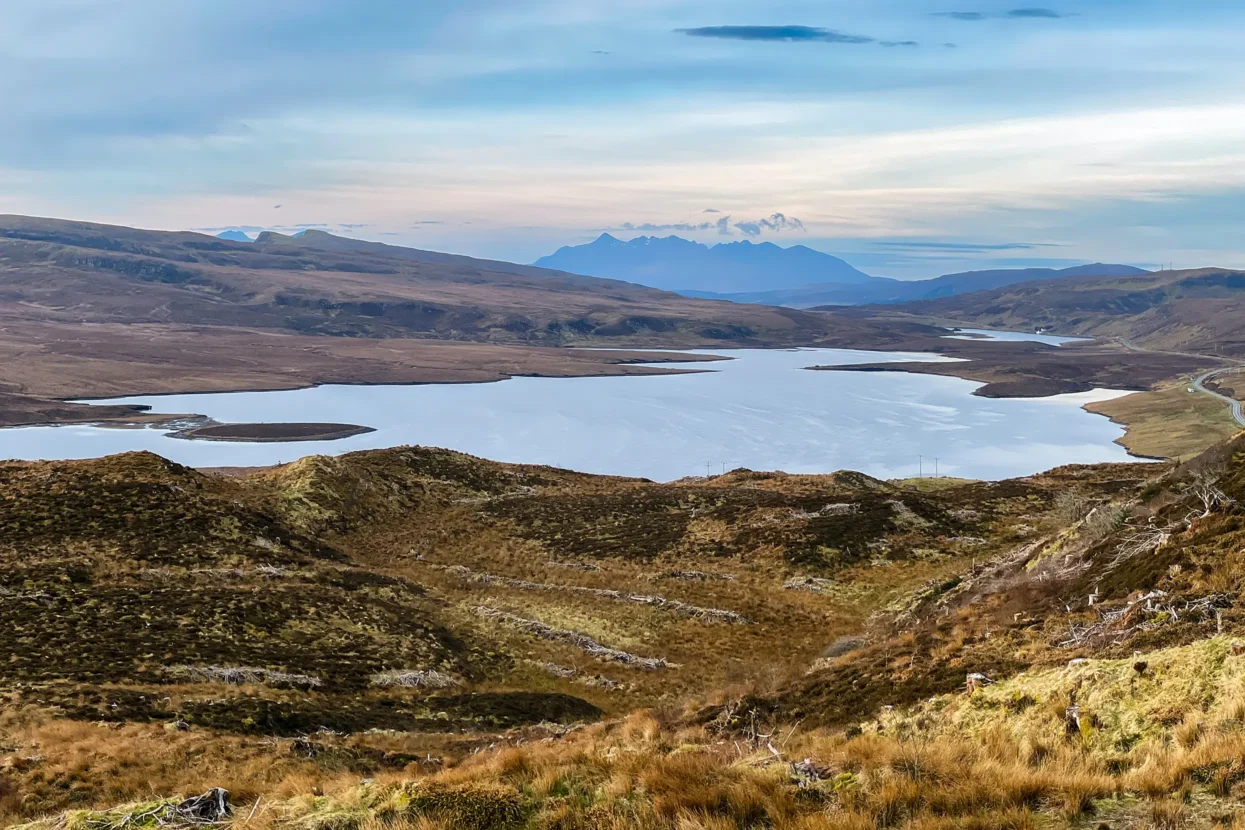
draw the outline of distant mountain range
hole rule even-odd
[[[612,278],[688,294],[695,292],[739,292],[792,289],[816,283],[867,284],[872,278],[839,258],[802,246],[784,248],[771,243],[733,242],[709,246],[675,236],[661,238],[645,236],[624,242],[607,233],[588,244],[564,247],[536,262],[536,266],[587,275]]]
[[[235,242],[250,242],[255,241],[241,230],[232,229],[216,234],[216,237],[223,240]]]
[[[995,289],[1022,282],[1082,276],[1118,277],[1145,274],[1145,270],[1130,266],[1098,263],[1062,269],[1034,268],[988,270],[950,274],[930,280],[908,281],[868,276],[840,258],[802,246],[785,248],[769,243],[734,242],[709,246],[675,236],[661,238],[644,236],[625,242],[607,233],[586,245],[562,247],[555,254],[538,259],[535,265],[584,275],[613,278],[669,290],[691,297],[800,308],[828,305],[888,304],[942,298],[975,291]]]
[[[421,338],[546,346],[643,344],[682,345],[800,345],[872,330],[870,324],[836,324],[823,315],[789,309],[700,300],[626,282],[347,238],[311,228],[289,236],[267,230],[245,243],[189,232],[165,232],[43,218],[0,215],[0,333],[14,318],[30,325],[131,324],[189,325],[366,339]],[[44,343],[62,336],[53,332]]]
[[[978,291],[992,290],[1020,283],[1074,277],[1101,277],[1108,278],[1134,276],[1149,273],[1143,269],[1125,265],[1096,263],[1062,269],[1034,268],[985,270],[950,274],[927,280],[906,281],[872,277],[868,283],[847,285],[831,283],[814,284],[788,290],[730,293],[701,291],[681,292],[688,296],[710,299],[723,299],[736,302],[802,308],[841,305],[889,304],[939,299]]]

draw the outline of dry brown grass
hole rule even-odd
[[[230,790],[235,804],[251,804],[261,795],[270,803],[329,788],[357,784],[368,757],[378,757],[387,751],[412,756],[442,756],[448,739],[441,736],[314,736],[319,754],[313,757],[290,740],[248,738],[207,731],[174,731],[159,725],[96,723],[61,719],[39,710],[27,708],[0,713],[0,826],[42,814],[85,808],[104,808],[129,802],[200,793],[217,786]],[[417,772],[418,763],[407,768]]]
[[[415,768],[372,776],[362,785],[359,774],[307,760],[275,760],[272,745],[197,732],[169,734],[150,728],[107,729],[88,724],[68,724],[29,713],[4,719],[7,739],[41,747],[43,775],[95,781],[72,803],[47,802],[47,808],[106,807],[226,786],[239,807],[235,825],[255,829],[339,830],[473,828],[707,830],[771,827],[798,830],[889,828],[932,830],[1083,826],[1097,815],[1124,809],[1139,825],[1163,829],[1203,825],[1206,799],[1232,798],[1241,775],[1245,736],[1221,723],[1144,744],[1122,758],[1086,751],[1075,742],[1020,739],[1001,729],[975,739],[900,739],[872,733],[852,738],[829,732],[783,731],[758,743],[680,725],[668,716],[650,711],[560,737],[451,758],[443,771],[424,773]],[[6,794],[0,819],[9,822],[36,814],[29,777]],[[1233,807],[1225,800],[1216,815],[1232,817]]]
[[[1180,459],[1193,457],[1214,445],[1235,435],[1239,430],[1226,404],[1209,396],[1190,391],[1188,381],[1182,380],[1155,391],[1139,393],[1085,406],[1089,411],[1105,415],[1115,422],[1127,425],[1129,431],[1118,442],[1132,453],[1144,456]]]

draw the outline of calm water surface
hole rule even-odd
[[[92,457],[143,448],[192,466],[245,466],[281,463],[307,455],[414,444],[446,447],[501,461],[549,464],[589,472],[640,476],[662,480],[738,467],[808,473],[855,469],[883,478],[915,475],[922,455],[928,473],[936,456],[941,474],[995,479],[1033,473],[1064,463],[1129,460],[1124,450],[1113,442],[1123,431],[1105,418],[1079,409],[1086,402],[1125,393],[1105,391],[1033,400],[993,400],[970,395],[980,384],[955,378],[896,373],[806,371],[812,365],[939,359],[935,356],[839,350],[752,350],[728,352],[735,360],[689,365],[709,372],[667,376],[563,379],[517,378],[498,383],[384,386],[327,386],[291,391],[132,397],[97,402],[149,404],[155,412],[203,414],[222,422],[338,421],[375,427],[377,432],[338,441],[287,443],[223,443],[173,439],[162,429],[79,426],[0,429],[0,458],[59,459]]]
[[[1091,338],[1068,337],[1034,333],[987,330],[960,328],[960,334],[946,336],[950,339],[973,340],[983,339],[993,341],[1030,341],[1059,346],[1071,342],[1083,342]]]

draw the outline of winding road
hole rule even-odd
[[[1222,362],[1226,360],[1231,361],[1234,365],[1207,371],[1192,379],[1193,390],[1215,397],[1228,404],[1234,420],[1241,426],[1245,426],[1245,412],[1241,401],[1207,388],[1204,383],[1219,375],[1234,371],[1239,372],[1245,371],[1245,361],[1219,356],[1182,352],[1153,350],[1138,346],[1121,338],[1117,338],[1117,342],[1125,348],[1132,351],[1156,353],[1201,358]]]
[[[1232,415],[1239,425],[1245,426],[1245,414],[1242,410],[1242,402],[1206,387],[1204,383],[1216,376],[1229,372],[1238,372],[1242,371],[1241,367],[1235,366],[1213,370],[1202,374],[1193,379],[1193,388],[1200,392],[1213,396],[1229,404]]]

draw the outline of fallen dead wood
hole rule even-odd
[[[1173,536],[1188,528],[1190,520],[1186,519],[1180,522],[1159,527],[1151,526],[1135,531],[1123,539],[1110,563],[1110,567],[1115,567],[1133,558],[1154,553],[1168,543]]]
[[[218,824],[227,819],[231,814],[230,794],[226,789],[216,787],[201,795],[186,799],[175,806],[168,812],[172,813],[168,818],[195,825]]]
[[[783,585],[783,590],[803,591],[820,594],[830,593],[835,589],[836,583],[830,579],[799,575],[790,578]]]
[[[512,589],[547,592],[562,591],[592,596],[614,601],[645,605],[703,620],[733,624],[751,624],[750,620],[739,613],[729,610],[701,607],[655,595],[642,595],[617,590],[534,582],[478,572],[461,565],[443,565],[425,562],[426,566],[451,574],[474,584],[505,587]]]
[[[736,581],[735,575],[710,572],[705,572],[693,570],[677,570],[677,569],[649,574],[647,577],[650,581],[671,580],[702,582],[715,581]]]
[[[1099,644],[1110,639],[1113,645],[1122,642],[1126,637],[1137,632],[1148,631],[1183,620],[1206,621],[1215,620],[1221,624],[1221,612],[1232,606],[1234,601],[1232,595],[1218,593],[1180,601],[1172,600],[1166,592],[1157,589],[1130,600],[1123,606],[1110,610],[1098,609],[1099,619],[1089,624],[1070,624],[1068,636],[1056,643],[1056,647],[1077,647]]]
[[[584,633],[571,630],[555,628],[538,621],[525,618],[487,606],[476,606],[474,611],[482,617],[500,622],[505,625],[548,641],[567,643],[594,657],[651,671],[667,668],[670,664],[663,658],[653,658],[641,657],[622,650],[610,648],[599,643]]]
[[[124,815],[116,813],[94,817],[87,815],[77,822],[71,822],[70,826],[83,828],[87,830],[127,830],[131,828],[172,827],[205,827],[224,826],[232,815],[229,791],[220,788],[213,788],[201,795],[188,798],[181,801],[167,800],[160,801],[142,810],[135,809]]]
[[[580,672],[575,668],[563,666],[555,663],[534,661],[536,665],[551,677],[574,680],[576,682],[599,688],[610,690],[615,690],[623,688],[623,684],[600,675],[587,675]]]
[[[434,670],[392,670],[373,674],[369,679],[370,685],[380,687],[397,687],[443,689],[459,685],[463,682],[456,677]]]
[[[236,685],[258,684],[273,685],[286,685],[313,688],[321,686],[323,682],[320,678],[304,674],[290,673],[258,667],[224,666],[203,666],[177,665],[164,669],[168,676],[195,681]]]
[[[551,567],[555,567],[586,572],[594,572],[602,570],[599,566],[592,563],[578,562],[555,560],[549,560],[546,564]]]

